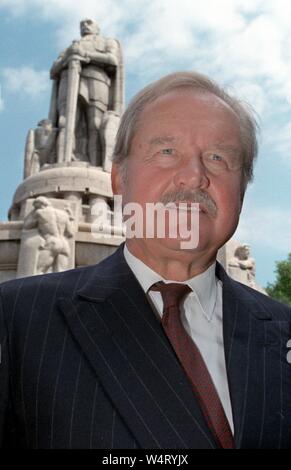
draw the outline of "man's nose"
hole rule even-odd
[[[191,189],[195,189],[200,188],[202,189],[207,188],[209,184],[209,180],[207,176],[205,166],[201,160],[198,156],[194,156],[186,161],[181,162],[181,164],[179,168],[174,175],[173,179],[176,186],[179,187],[184,186]]]

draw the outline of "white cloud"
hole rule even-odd
[[[251,209],[249,209],[242,214],[238,228],[233,238],[249,243],[254,246],[257,245],[268,251],[269,249],[279,251],[283,253],[291,252],[291,210],[282,209],[278,207],[258,207]]]
[[[276,129],[273,129],[272,135],[269,139],[272,143],[273,149],[279,156],[282,162],[291,167],[291,122],[287,122],[282,126]]]
[[[49,85],[49,71],[36,71],[31,67],[25,66],[17,68],[4,68],[2,71],[2,75],[4,79],[5,88],[11,92],[24,94],[32,98],[36,98],[48,89]]]
[[[266,94],[263,87],[261,85],[247,81],[237,81],[233,82],[232,89],[236,97],[237,95],[239,98],[252,104],[253,108],[255,109],[259,116],[262,116],[266,110],[267,106],[266,104],[267,102]]]

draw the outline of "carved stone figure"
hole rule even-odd
[[[43,196],[38,196],[33,203],[34,209],[24,220],[24,229],[28,230],[36,228],[41,238],[41,243],[39,247],[36,270],[35,274],[42,274],[50,272],[58,272],[63,271],[67,268],[70,251],[69,239],[73,237],[74,231],[73,223],[74,219],[69,206],[63,210],[54,208],[49,200]]]
[[[38,127],[35,129],[30,129],[27,136],[25,151],[25,161],[24,178],[37,173],[44,164],[52,162],[55,157],[53,155],[57,129],[53,127],[51,120],[47,119],[43,119],[38,123]]]
[[[80,22],[81,38],[73,42],[67,49],[62,52],[51,68],[51,78],[56,81],[53,90],[51,104],[50,118],[59,130],[57,142],[57,162],[66,162],[74,160],[88,161],[91,165],[105,167],[106,147],[102,133],[104,122],[111,121],[112,112],[117,119],[121,114],[124,100],[123,83],[123,67],[121,49],[118,40],[101,37],[98,25],[91,20],[87,19]],[[105,116],[109,111],[109,117]]]
[[[256,289],[255,272],[255,260],[250,255],[250,249],[249,245],[244,244],[235,249],[233,258],[230,259],[228,263],[230,275],[235,279]]]

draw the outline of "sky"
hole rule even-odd
[[[291,96],[291,2],[287,0],[179,0],[46,0],[0,0],[0,169],[0,220],[5,221],[16,187],[23,179],[23,159],[26,136],[29,129],[37,127],[37,122],[48,115],[51,87],[49,69],[61,50],[67,47],[73,39],[79,38],[79,23],[81,19],[88,17],[98,22],[103,36],[118,38],[122,44],[125,63],[126,89],[126,102],[142,87],[168,73],[180,70],[194,70],[207,74],[237,96],[251,104],[257,114],[261,130],[259,137],[260,148],[255,170],[255,180],[247,189],[240,223],[234,238],[250,245],[252,254],[256,261],[257,280],[263,287],[275,279],[275,262],[284,259],[291,250]]]

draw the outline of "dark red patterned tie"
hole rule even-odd
[[[180,317],[180,311],[179,304],[183,297],[191,291],[190,287],[184,284],[172,283],[166,284],[162,282],[158,282],[151,287],[150,290],[159,291],[162,295],[164,306],[163,310],[162,325],[192,386],[194,392],[198,400],[209,427],[213,434],[218,444],[225,449],[232,449],[235,447],[231,430],[221,402],[208,370],[197,346],[185,330]]]

